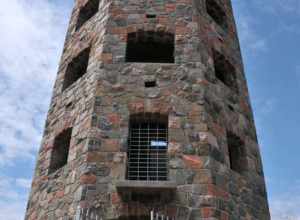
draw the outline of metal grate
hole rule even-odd
[[[163,181],[167,180],[168,173],[167,164],[168,159],[167,157],[168,139],[168,134],[167,123],[148,121],[144,120],[140,122],[132,122],[130,126],[129,135],[128,160],[128,164],[127,171],[128,169],[127,178],[130,180],[157,181]]]

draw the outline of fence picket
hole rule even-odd
[[[160,213],[159,212],[155,212],[153,209],[150,213],[150,220],[176,220],[176,219],[175,217],[171,217]]]

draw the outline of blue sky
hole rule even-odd
[[[23,219],[24,213],[38,148],[40,143],[43,127],[60,56],[70,13],[73,4],[73,0],[11,0],[1,2],[0,13],[0,24],[1,28],[0,43],[0,178],[0,219],[13,220]],[[244,61],[262,154],[272,216],[272,220],[300,220],[300,174],[298,170],[299,166],[300,144],[299,138],[300,108],[299,96],[300,88],[300,0],[232,0],[239,32]]]

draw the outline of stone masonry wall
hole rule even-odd
[[[97,219],[129,219],[135,216],[148,216],[152,208],[180,220],[212,220],[216,219],[227,220],[270,220],[263,171],[250,102],[230,0],[214,0],[227,14],[227,26],[226,30],[219,26],[206,11],[206,0],[100,0],[99,12],[76,31],[76,22],[80,9],[88,0],[77,0],[73,11],[45,128],[44,135],[38,159],[25,220],[42,220]],[[116,187],[117,183],[126,179],[127,145],[129,122],[130,115],[139,113],[158,113],[168,116],[168,157],[169,181],[177,183],[177,188],[171,200],[149,204],[140,203],[125,199]],[[141,31],[149,31],[175,34],[175,62],[170,64],[152,63],[125,63],[127,39],[128,34]],[[67,127],[73,127],[71,142],[67,165],[51,174],[48,173],[54,138]],[[67,66],[78,53],[87,47],[91,47],[91,51],[87,73],[67,89],[62,91],[63,82]],[[216,77],[214,65],[214,51],[218,51],[232,64],[236,73],[237,90],[231,89]],[[242,172],[237,172],[231,169],[228,145],[228,132],[232,132],[243,141],[245,148],[244,162],[245,166]],[[145,88],[144,81],[156,80],[158,86],[151,88]]]

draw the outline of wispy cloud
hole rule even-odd
[[[16,180],[16,184],[19,188],[20,187],[28,189],[30,188],[32,180],[31,179],[21,178],[17,178]]]
[[[30,181],[25,179],[20,180],[16,180],[13,178],[5,176],[0,176],[0,219],[11,220],[19,220],[24,218],[25,206],[27,198],[27,194],[28,190],[27,186],[24,185],[24,183]]]
[[[243,54],[246,59],[245,63],[251,65],[247,67],[252,70],[250,77],[253,81],[258,80],[259,76],[254,76],[253,72],[260,72],[256,64],[261,62],[257,60],[257,55],[264,55],[269,61],[274,57],[272,53],[280,53],[278,45],[290,45],[294,43],[286,41],[300,35],[299,27],[300,7],[300,0],[260,0],[250,1],[232,0],[235,11],[236,17]],[[282,104],[282,100],[275,96],[270,91],[266,91],[268,88],[263,89],[255,82],[251,85],[252,92],[261,98],[252,99],[259,138],[263,151],[267,152],[271,152],[270,138],[272,138],[273,127],[275,123],[270,120]],[[272,196],[269,197],[270,208],[272,216],[272,220],[300,220],[300,183],[286,179],[283,185],[288,187],[284,193],[280,192],[278,182],[267,182],[273,188]],[[300,83],[300,66],[295,67],[295,73]],[[286,65],[283,63],[274,63],[271,68],[267,67],[266,71],[276,68],[277,65]],[[285,54],[286,57],[282,60],[288,59],[288,54]],[[288,158],[280,158],[285,161]],[[282,179],[286,178],[284,173]],[[266,158],[271,155],[265,155]],[[295,45],[295,50],[298,48]],[[282,137],[286,134],[281,134]]]
[[[0,201],[0,219],[11,220],[19,220],[24,219],[25,208],[24,205],[25,204],[24,201],[17,201],[8,203],[6,202]]]
[[[255,115],[256,123],[258,125],[257,127],[262,129],[264,128],[266,127],[264,122],[272,117],[272,114],[278,105],[278,99],[274,97],[266,96],[265,97],[253,98],[253,102],[252,102]],[[263,130],[260,132],[264,134]]]
[[[235,11],[236,19],[238,27],[239,34],[239,38],[243,47],[244,51],[245,49],[246,54],[251,55],[255,54],[258,52],[266,51],[268,48],[267,42],[265,36],[262,36],[257,29],[258,24],[256,19],[253,16],[253,15],[249,9],[249,2],[236,0],[233,0],[233,4],[236,10]]]
[[[267,13],[271,13],[274,17],[274,15],[278,15],[279,17],[279,14],[286,13],[290,15],[299,15],[300,13],[300,2],[297,0],[256,0],[254,3],[258,9]]]
[[[273,200],[270,200],[270,204],[272,220],[300,220],[300,212],[296,210],[299,210],[300,202],[300,198],[290,197],[283,197],[281,198],[277,198]]]
[[[278,100],[276,98],[272,97],[269,98],[264,100],[261,100],[259,104],[258,103],[258,108],[257,108],[259,113],[258,114],[262,117],[264,117],[268,115],[273,112],[273,111],[276,107]]]
[[[35,157],[40,143],[43,126],[50,99],[52,85],[54,80],[66,30],[70,5],[66,8],[67,2],[72,4],[70,0],[63,1],[57,0],[12,0],[8,1],[1,1],[0,14],[0,24],[1,28],[0,43],[0,101],[1,105],[0,112],[0,167],[0,171],[16,165],[16,161],[32,161]],[[31,180],[23,177],[22,167],[18,167],[13,174],[14,177],[0,174],[0,219],[11,220],[19,220],[24,218],[25,208],[29,191]]]
[[[13,185],[15,185],[13,179],[9,177],[0,176],[0,196],[1,200],[15,200],[19,199],[19,194],[14,190]]]
[[[233,4],[235,8],[235,13],[238,26],[239,36],[244,52],[248,55],[256,55],[261,52],[266,52],[269,48],[269,41],[277,35],[287,31],[296,34],[300,34],[299,28],[300,4],[300,0],[262,0],[248,1],[232,0]],[[267,26],[270,18],[273,23],[272,26]],[[261,31],[262,27],[269,31]],[[254,10],[256,14],[261,16],[259,17],[254,15]]]
[[[15,158],[23,159],[33,158],[38,147],[41,137],[41,132],[44,121],[45,113],[47,109],[52,85],[56,72],[59,54],[61,49],[65,31],[67,18],[67,12],[64,8],[44,0],[11,0],[1,2],[0,13],[0,24],[1,28],[0,43],[1,52],[0,57],[0,101],[1,105],[0,112],[0,166],[6,165],[13,162]]]
[[[300,204],[300,181],[296,181],[296,182],[290,184],[291,187],[286,189],[286,192],[278,195],[276,195],[270,198],[270,207],[272,216],[272,220],[300,220],[300,208],[299,210]]]

